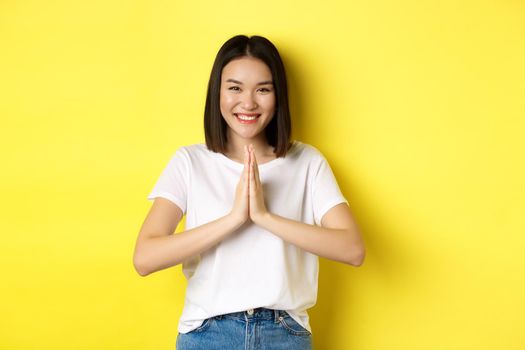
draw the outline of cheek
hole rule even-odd
[[[265,108],[265,109],[274,111],[276,102],[275,96],[267,96],[262,102]]]
[[[233,98],[230,96],[223,94],[221,94],[220,97],[220,103],[221,109],[226,109],[230,107],[234,104]]]
[[[225,98],[224,98],[221,93],[219,102],[221,113],[222,114],[224,115],[226,111],[226,102]]]

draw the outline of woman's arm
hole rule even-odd
[[[351,215],[349,207],[346,203],[342,203],[330,209],[322,218],[322,227],[303,223],[276,215],[268,212],[261,217],[257,218],[255,223],[278,236],[284,240],[301,248],[309,252],[328,259],[345,263],[356,267],[362,265],[365,255],[365,248],[357,226]]]
[[[133,261],[135,269],[142,277],[157,271],[176,265],[214,246],[242,225],[230,214],[195,228],[177,234],[173,234],[183,214],[180,208],[165,198],[156,198],[141,229],[136,243]]]
[[[169,200],[162,198],[156,198],[140,230],[135,249],[133,261],[136,270],[142,276],[176,265],[212,247],[243,225],[249,217],[248,196],[249,157],[247,149],[245,149],[244,169],[236,188],[234,202],[230,213],[216,220],[177,234],[173,234],[183,215],[182,210]]]
[[[271,232],[288,242],[316,255],[355,266],[360,266],[364,260],[365,252],[364,244],[361,238],[358,227],[346,203],[342,203],[331,208],[321,219],[321,227],[296,221],[268,212],[264,202],[263,188],[259,176],[258,167],[253,147],[250,147],[249,182],[250,204],[250,217],[254,223]]]

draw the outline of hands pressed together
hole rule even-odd
[[[235,198],[231,214],[234,217],[242,224],[250,218],[254,223],[258,224],[268,213],[265,205],[262,185],[259,176],[258,167],[253,146],[254,145],[244,146],[244,168],[236,188]]]

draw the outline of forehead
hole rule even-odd
[[[237,58],[231,61],[225,65],[222,71],[222,79],[223,81],[229,78],[232,78],[236,80],[250,82],[248,81],[271,80],[272,76],[271,72],[268,66],[261,60],[257,58],[244,56],[246,57]]]

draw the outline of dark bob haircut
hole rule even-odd
[[[287,82],[283,63],[275,46],[266,38],[259,36],[253,36],[237,35],[225,42],[218,52],[213,65],[208,85],[204,115],[204,124],[206,144],[209,150],[222,153],[226,152],[227,138],[227,124],[223,118],[220,109],[220,94],[222,70],[232,60],[247,56],[257,58],[264,62],[270,69],[272,76],[276,100],[275,113],[272,119],[265,129],[265,135],[268,143],[274,147],[274,152],[277,157],[284,157],[291,145],[290,141],[291,131],[291,119],[289,109]]]

